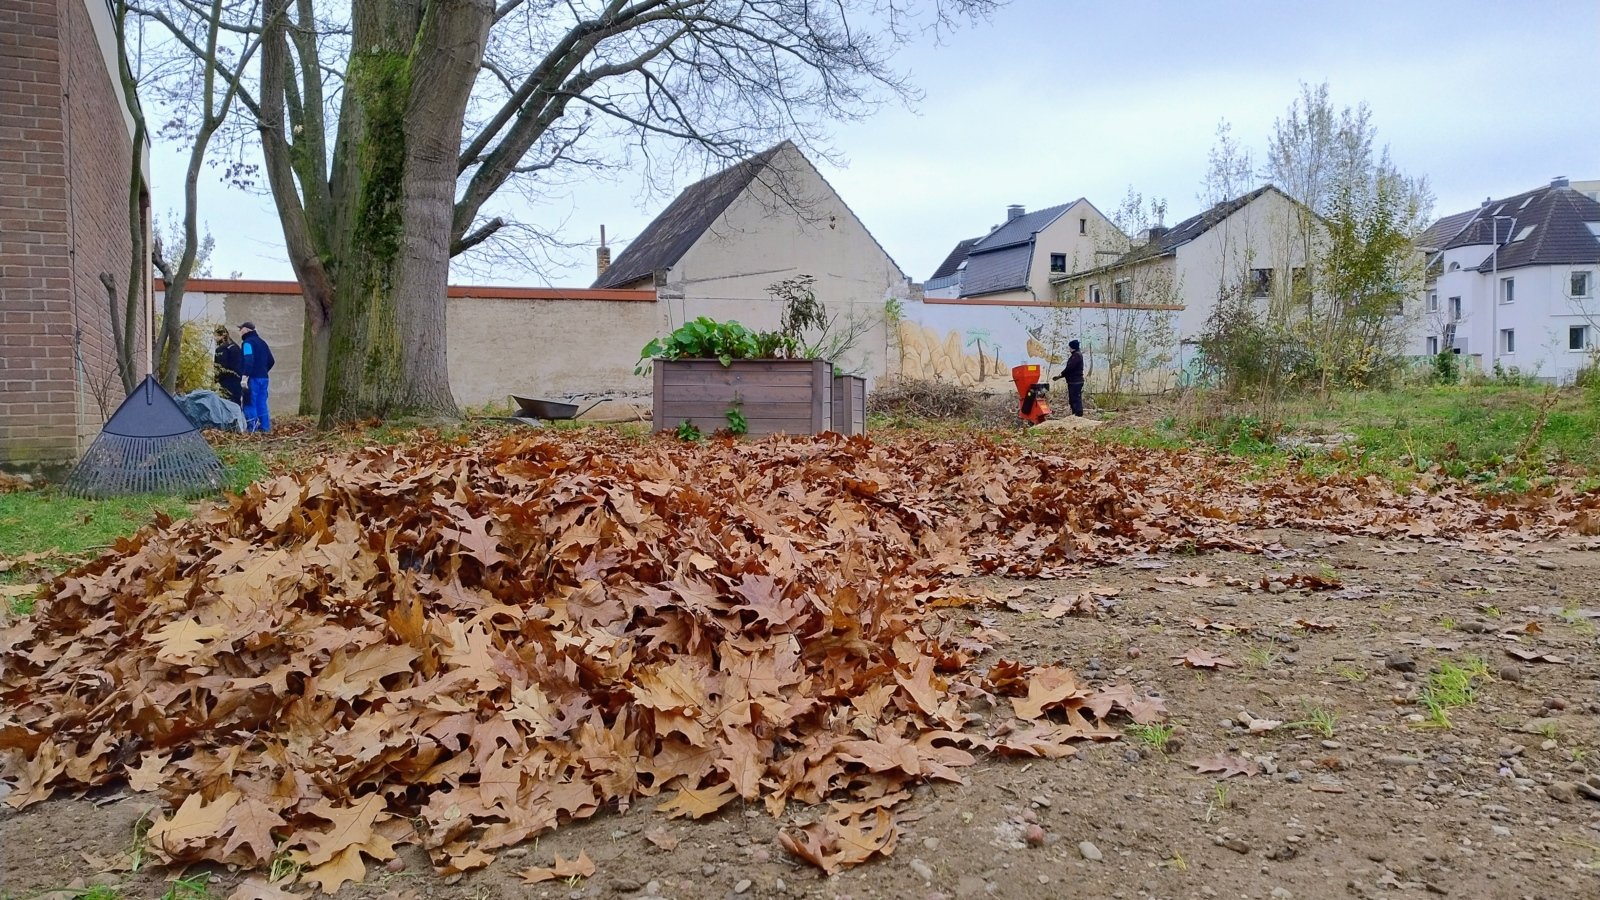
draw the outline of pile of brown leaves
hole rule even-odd
[[[11,806],[35,804],[56,791],[116,783],[159,794],[177,807],[149,829],[149,847],[161,858],[261,866],[283,854],[325,891],[363,877],[365,861],[390,859],[398,842],[424,843],[442,874],[485,866],[493,853],[567,822],[659,794],[663,814],[700,818],[741,799],[780,814],[789,801],[830,805],[812,824],[782,833],[785,847],[828,872],[892,851],[899,833],[891,810],[922,780],[957,781],[975,752],[1053,757],[1071,754],[1074,740],[1115,737],[1109,718],[1159,721],[1162,703],[1123,686],[1091,689],[1065,668],[999,661],[979,671],[972,640],[956,633],[946,578],[975,572],[1062,575],[1127,555],[1185,546],[1250,548],[1245,525],[1301,525],[1375,534],[1461,535],[1488,529],[1551,529],[1593,512],[1593,498],[1501,508],[1454,489],[1399,495],[1375,480],[1332,483],[1279,479],[1241,487],[1239,473],[1208,459],[1169,453],[1091,449],[1086,457],[1043,454],[975,439],[874,444],[858,438],[694,445],[585,433],[367,449],[300,476],[276,478],[193,520],[155,525],[57,582],[33,615],[0,634],[0,772],[12,785]],[[1012,717],[989,715],[979,728],[967,702],[1007,697]]]

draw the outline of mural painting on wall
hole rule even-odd
[[[1097,389],[1117,392],[1154,393],[1172,388],[1177,376],[1169,314],[1106,309],[980,307],[950,304],[913,304],[897,327],[900,376],[911,380],[943,381],[1000,392],[1011,392],[1010,367],[1032,362],[1054,370],[1065,364],[1068,341],[1081,340],[1089,368],[1089,380]]]

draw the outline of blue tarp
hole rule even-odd
[[[174,398],[190,422],[197,427],[243,432],[247,427],[241,406],[209,390],[199,390],[178,395]]]

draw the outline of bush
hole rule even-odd
[[[198,390],[217,390],[214,367],[214,325],[190,321],[182,324],[175,392],[180,394]],[[164,370],[156,374],[165,384],[166,374]],[[159,332],[161,321],[158,316],[156,327]]]
[[[1433,380],[1440,384],[1457,384],[1460,379],[1459,355],[1448,349],[1440,352],[1434,356],[1432,362]]]

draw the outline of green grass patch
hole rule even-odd
[[[1145,744],[1159,752],[1165,753],[1169,741],[1175,729],[1175,725],[1149,725],[1133,724],[1126,727],[1126,733],[1132,738]]]
[[[1307,476],[1380,475],[1405,488],[1422,473],[1433,471],[1479,484],[1485,492],[1524,492],[1561,476],[1581,489],[1600,487],[1600,393],[1577,388],[1553,389],[1537,385],[1494,382],[1470,386],[1417,386],[1385,391],[1339,391],[1326,397],[1304,396],[1274,402],[1234,401],[1207,392],[1189,392],[1155,413],[1148,408],[1118,415],[1098,433],[1100,440],[1137,447],[1206,447],[1256,462],[1263,473],[1293,466]]]
[[[1451,727],[1449,711],[1470,705],[1478,696],[1477,685],[1489,677],[1487,662],[1481,658],[1475,658],[1462,663],[1446,661],[1430,674],[1421,694],[1421,703],[1427,711],[1427,724],[1431,727],[1447,729]]]
[[[161,512],[176,519],[186,517],[192,510],[191,504],[180,498],[160,495],[146,495],[98,500],[87,500],[73,497],[60,490],[49,489],[0,495],[0,556],[14,557],[34,553],[79,555],[107,547],[120,537],[130,535]]]

